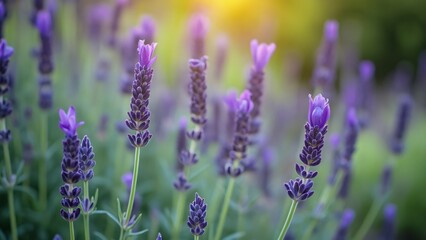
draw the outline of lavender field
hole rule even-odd
[[[422,190],[426,166],[426,34],[426,6],[421,0],[368,2],[351,0],[343,2],[296,1],[188,0],[0,0],[0,225],[0,240],[35,239],[101,239],[193,240],[334,239],[426,239],[426,192]]]

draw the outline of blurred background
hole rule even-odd
[[[380,197],[381,176],[384,166],[394,161],[394,171],[391,190],[385,201],[397,205],[396,239],[426,239],[426,193],[422,188],[425,180],[426,148],[424,137],[426,129],[426,4],[424,0],[333,1],[287,0],[198,0],[126,0],[108,1],[76,0],[6,0],[7,17],[4,23],[4,37],[15,51],[8,69],[14,84],[8,97],[14,102],[14,114],[6,121],[14,140],[10,145],[15,170],[24,161],[23,171],[16,197],[18,228],[22,239],[50,239],[58,232],[67,240],[68,225],[59,216],[60,196],[57,190],[61,184],[60,171],[62,133],[58,127],[58,109],[74,105],[77,111],[77,120],[86,122],[79,130],[80,137],[87,134],[92,139],[97,163],[91,191],[99,187],[99,208],[117,215],[116,196],[126,203],[126,186],[121,181],[121,175],[131,170],[133,151],[127,147],[126,128],[122,125],[129,107],[130,95],[124,91],[136,59],[136,45],[132,38],[134,29],[149,15],[155,24],[153,41],[158,42],[151,99],[153,140],[142,150],[138,192],[140,211],[144,214],[140,229],[150,229],[141,239],[154,239],[158,231],[168,240],[174,212],[175,191],[172,184],[176,176],[176,136],[180,119],[185,117],[189,122],[188,60],[191,56],[191,34],[187,23],[195,13],[208,18],[208,29],[205,41],[205,54],[209,57],[207,74],[209,119],[215,119],[214,102],[220,101],[231,88],[241,92],[246,85],[251,64],[250,41],[255,38],[261,42],[276,44],[276,49],[266,69],[264,100],[262,104],[262,130],[259,139],[267,148],[261,146],[250,152],[257,160],[260,168],[238,180],[240,187],[234,194],[225,230],[227,239],[274,239],[282,225],[282,215],[286,214],[290,200],[284,191],[283,183],[294,176],[294,165],[302,145],[301,135],[308,110],[308,93],[314,93],[312,78],[322,41],[325,21],[336,20],[339,24],[339,37],[336,53],[336,74],[330,91],[324,94],[330,101],[332,112],[329,134],[338,133],[344,136],[346,106],[351,100],[359,76],[358,69],[361,60],[371,60],[375,65],[372,99],[368,100],[369,126],[360,132],[353,161],[353,173],[349,197],[346,201],[332,200],[335,207],[312,239],[331,239],[339,223],[340,213],[343,208],[354,208],[356,216],[348,235],[353,236],[361,225],[373,201]],[[39,102],[40,91],[38,70],[39,34],[34,25],[35,13],[42,9],[50,11],[53,22],[53,71],[51,75],[53,107],[41,110]],[[226,178],[217,175],[214,160],[220,147],[219,140],[212,141],[201,148],[202,154],[191,178],[193,185],[189,197],[196,191],[209,203],[214,197],[210,183],[218,181],[226,182]],[[300,238],[331,172],[333,149],[327,136],[323,164],[316,169],[321,173],[314,186],[317,194],[299,208],[291,229],[296,240]],[[413,108],[406,135],[403,154],[395,156],[388,148],[394,130],[400,97],[407,95],[413,99]],[[94,239],[116,239],[119,227],[103,214],[91,217]],[[47,157],[48,205],[45,211],[39,211],[37,162]],[[0,239],[10,235],[5,191],[0,192]],[[366,239],[380,239],[385,222],[381,208]],[[48,123],[48,149],[43,154],[40,149],[41,123],[44,115]],[[271,158],[267,195],[261,179],[263,158]],[[77,239],[82,237],[82,221],[76,223]],[[226,116],[226,107],[220,103],[222,125]],[[182,225],[182,236],[190,240],[190,232]],[[220,59],[223,41],[226,49],[225,61]],[[223,126],[219,132],[222,138],[226,134]],[[217,73],[221,61],[224,73]]]

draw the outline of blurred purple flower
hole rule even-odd
[[[214,70],[214,75],[216,80],[219,81],[222,79],[223,74],[226,63],[226,61],[228,54],[228,50],[229,46],[228,39],[225,35],[221,35],[223,36],[218,37],[216,43],[216,56]]]
[[[253,60],[253,66],[256,70],[257,71],[263,71],[264,68],[269,61],[270,58],[275,50],[276,47],[274,43],[269,44],[261,43],[260,45],[256,39],[253,39],[250,44],[251,48],[251,52]]]
[[[161,233],[158,233],[156,240],[163,240]]]
[[[10,46],[8,45],[6,40],[5,39],[1,39],[0,42],[0,60],[1,62],[5,62],[9,60],[13,54],[14,53],[14,49]],[[2,65],[5,63],[1,63],[0,65]]]
[[[349,228],[353,221],[355,217],[355,212],[351,209],[346,209],[343,213],[342,218],[341,216],[340,224],[335,234],[333,239],[336,240],[343,240],[347,239],[347,233]]]
[[[52,21],[51,17],[50,12],[42,10],[44,11],[39,11],[37,15],[36,26],[41,36],[46,37],[50,37],[52,30]]]
[[[389,203],[384,208],[384,221],[382,229],[382,238],[380,239],[387,240],[391,240],[395,239],[395,235],[396,219],[397,208],[395,204]]]
[[[126,187],[127,190],[130,191],[132,183],[133,177],[133,176],[132,172],[127,172],[122,175],[121,179],[123,183]]]
[[[209,29],[209,22],[207,18],[203,14],[199,13],[191,16],[188,23],[190,38],[191,36],[191,46],[192,50],[191,55],[192,58],[199,58],[205,55],[205,40],[207,33]]]
[[[403,153],[404,149],[404,145],[403,141],[406,134],[412,110],[412,105],[413,105],[411,97],[407,94],[407,95],[402,96],[399,101],[398,112],[397,111],[395,126],[394,131],[391,142],[390,148],[393,154],[399,155]]]
[[[77,129],[77,128],[81,126],[85,123],[82,121],[78,123],[76,121],[76,114],[74,106],[70,106],[66,114],[63,109],[59,109],[59,118],[60,116],[59,126],[64,133],[68,136],[72,136],[76,135]]]
[[[140,39],[144,39],[147,44],[149,44],[153,43],[155,35],[156,29],[156,27],[155,22],[153,18],[149,16],[143,16],[141,19],[140,28],[137,29],[140,29]]]

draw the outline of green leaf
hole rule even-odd
[[[145,229],[138,232],[132,232],[127,235],[131,236],[136,236],[141,235],[149,231],[147,230],[149,229]]]
[[[95,231],[94,234],[95,236],[102,240],[107,240],[106,235],[105,237],[102,233]]]
[[[116,224],[117,222],[117,224],[120,228],[121,226],[119,222],[115,217],[114,215],[107,211],[103,210],[97,210],[92,213],[93,215],[98,214],[105,214],[111,218]]]

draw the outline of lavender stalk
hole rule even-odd
[[[121,228],[120,239],[124,238],[124,233],[132,229],[138,220],[132,221],[133,217],[131,216],[136,190],[138,176],[140,156],[140,149],[148,143],[152,136],[148,129],[150,122],[150,112],[148,106],[150,94],[150,87],[153,74],[152,64],[157,60],[153,55],[157,43],[145,44],[143,40],[140,40],[138,44],[139,61],[135,64],[135,71],[132,89],[132,96],[130,106],[131,109],[128,113],[129,119],[126,120],[126,124],[129,129],[137,131],[135,132],[137,133],[128,135],[130,142],[135,148],[135,154],[133,170],[133,176],[127,209],[127,210],[124,216]]]
[[[60,213],[63,219],[69,222],[70,234],[70,239],[75,240],[73,222],[78,219],[80,212],[80,208],[77,208],[80,204],[79,196],[81,191],[80,187],[74,186],[81,178],[81,173],[79,167],[79,161],[78,156],[80,139],[79,141],[76,129],[85,123],[81,122],[77,123],[76,118],[76,113],[74,107],[70,106],[66,114],[64,110],[60,109],[59,114],[60,117],[59,126],[65,135],[65,138],[62,143],[63,143],[62,175],[62,179],[65,184],[61,186],[59,191],[62,196],[61,204],[62,206]]]
[[[6,99],[4,99],[4,95],[8,92],[9,88],[9,80],[6,74],[8,67],[9,61],[14,52],[14,49],[8,45],[5,39],[1,39],[0,42],[0,143],[2,143],[5,162],[6,174],[2,179],[2,181],[5,186],[7,190],[8,203],[10,218],[11,232],[13,240],[17,240],[18,238],[16,220],[15,210],[14,203],[14,194],[13,189],[15,185],[16,177],[13,173],[12,168],[10,155],[9,150],[9,143],[11,140],[11,131],[6,128],[6,117],[12,113],[12,105],[10,101]]]
[[[313,100],[310,94],[309,97],[309,102],[308,121],[305,125],[305,137],[304,146],[299,157],[304,165],[299,165],[297,162],[295,166],[296,173],[301,177],[294,180],[291,179],[290,181],[284,184],[288,194],[292,201],[289,212],[279,235],[278,240],[283,240],[289,228],[299,202],[309,198],[315,193],[312,189],[313,185],[312,179],[316,177],[318,173],[317,171],[310,171],[310,167],[316,166],[321,163],[321,153],[324,142],[324,136],[328,129],[327,122],[330,117],[330,108],[328,103],[328,99],[326,99],[319,93]]]

